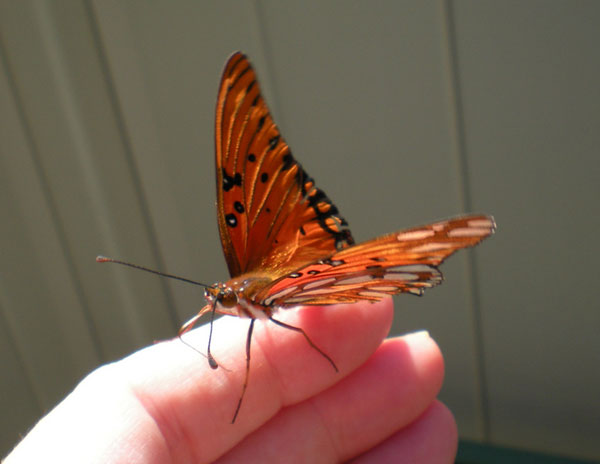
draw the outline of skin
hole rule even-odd
[[[245,335],[249,321],[226,316],[215,323],[212,351],[221,368],[211,370],[206,360],[176,339],[154,345],[92,372],[53,410],[39,422],[6,459],[5,464],[38,462],[89,463],[238,463],[296,462],[329,463],[350,461],[360,463],[408,462],[413,463],[453,463],[457,446],[457,430],[452,414],[436,398],[443,380],[443,359],[435,342],[424,332],[384,340],[391,323],[393,311],[391,298],[381,302],[281,311],[276,316],[287,323],[303,327],[314,342],[335,360],[339,373],[298,334],[269,323],[257,322],[254,332],[249,386],[236,423],[232,425],[231,420],[241,389],[245,367]],[[205,347],[208,331],[205,326],[185,334],[186,341],[197,347]]]

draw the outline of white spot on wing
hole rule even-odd
[[[447,233],[448,237],[472,237],[483,236],[489,234],[489,229],[471,228],[459,228],[451,230]]]
[[[369,275],[363,275],[340,280],[334,285],[344,285],[357,284],[367,282],[372,280],[372,277]]]
[[[419,278],[418,274],[406,273],[397,272],[393,272],[391,273],[387,273],[384,275],[384,279],[387,280],[392,280],[411,281],[418,280]]]
[[[448,249],[454,246],[450,243],[444,243],[434,242],[432,243],[427,243],[417,247],[411,249],[412,252],[417,253],[429,253]]]
[[[433,230],[418,230],[416,231],[412,231],[400,233],[397,236],[397,240],[400,241],[420,240],[435,235],[435,233]]]
[[[269,305],[276,299],[286,295],[296,290],[298,286],[291,286],[293,287],[288,287],[283,289],[267,298],[264,302],[265,305]]]
[[[419,296],[423,294],[423,289],[421,288],[407,288],[407,292],[408,292],[415,295],[419,295]]]
[[[304,285],[303,289],[306,290],[317,287],[323,286],[335,281],[336,279],[335,277],[331,277],[329,278],[323,279],[313,282],[307,283],[309,284]]]
[[[478,219],[476,220],[472,220],[468,221],[468,223],[469,227],[480,228],[484,228],[491,229],[493,225],[492,221],[488,219]]]

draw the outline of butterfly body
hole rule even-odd
[[[205,297],[207,304],[200,312],[205,313],[214,307],[214,311],[221,314],[236,316],[242,318],[265,319],[273,315],[273,311],[271,307],[259,304],[255,300],[256,293],[272,281],[268,277],[254,276],[241,276],[224,283],[217,283],[205,290]]]

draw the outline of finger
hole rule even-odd
[[[443,360],[436,344],[427,333],[423,332],[399,338],[387,340],[363,366],[329,389],[306,401],[286,408],[259,430],[249,436],[229,454],[223,457],[222,462],[239,462],[242,456],[252,456],[252,462],[334,462],[343,461],[366,451],[408,425],[421,415],[434,400],[441,386],[443,375]]]
[[[210,462],[234,446],[249,433],[261,426],[284,406],[302,401],[333,385],[361,364],[374,352],[389,330],[393,311],[391,299],[375,304],[361,304],[306,308],[299,311],[283,311],[277,316],[287,323],[304,329],[314,343],[335,360],[341,372],[336,373],[331,364],[312,348],[300,334],[277,326],[269,322],[257,323],[253,339],[249,386],[236,423],[232,427],[231,419],[240,394],[245,373],[245,336],[249,321],[235,318],[224,318],[218,321],[213,334],[213,353],[220,365],[228,369],[211,370],[206,361],[177,341],[158,345],[130,357],[122,367],[126,371],[137,397],[147,409],[171,448],[188,450],[197,462]],[[191,332],[187,341],[198,347],[206,346],[207,332],[206,328]]]
[[[436,464],[454,464],[457,451],[458,437],[456,423],[452,414],[448,408],[439,401],[435,401],[420,418],[408,427],[398,432],[358,458],[352,460],[353,464],[392,463],[402,462]]]

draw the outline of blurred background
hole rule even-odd
[[[246,51],[256,68],[267,101],[294,154],[349,221],[357,241],[464,212],[483,212],[495,215],[499,232],[472,252],[462,252],[443,266],[447,283],[419,298],[398,296],[394,334],[428,328],[445,353],[447,376],[441,397],[455,413],[461,436],[460,462],[492,462],[490,456],[562,462],[600,459],[600,306],[598,294],[600,167],[600,3],[593,1],[381,1],[371,2],[262,0],[250,2],[72,0],[61,2],[0,0],[0,24],[0,454],[5,454],[28,429],[94,368],[173,334],[204,303],[200,288],[93,261],[97,254],[106,254],[202,281],[224,281],[228,276],[218,238],[215,209],[213,130],[215,101],[222,65],[234,50]]]

